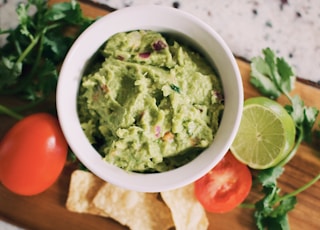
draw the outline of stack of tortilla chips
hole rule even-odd
[[[174,228],[178,230],[199,229],[197,230],[207,229],[209,224],[206,214],[202,206],[196,199],[193,192],[193,184],[175,190],[158,193],[145,193],[127,190],[105,182],[91,173],[80,170],[76,170],[72,173],[68,197],[66,204],[67,209],[74,212],[98,215],[111,218],[117,221],[121,224],[128,227],[133,230],[149,229],[150,230],[161,230]]]

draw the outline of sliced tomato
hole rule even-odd
[[[239,161],[234,157],[230,151],[228,151],[224,158],[209,172],[204,176],[195,182],[195,194],[200,203],[202,204],[206,211],[210,212],[219,213],[224,213],[230,211],[236,207],[243,202],[248,195],[251,189],[252,181],[252,176],[250,171],[248,167]]]

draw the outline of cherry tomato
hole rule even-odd
[[[252,182],[252,176],[250,171],[248,167],[239,161],[234,157],[230,151],[228,151],[224,158],[209,172],[204,176],[195,182],[195,195],[199,201],[208,212],[220,213],[224,213],[230,211],[243,202],[249,193],[251,188]]]
[[[57,119],[51,115],[44,113],[38,113],[29,116],[16,123],[1,140],[0,147],[0,180],[4,186],[13,192],[22,195],[34,195],[42,192],[48,188],[56,181],[62,170],[66,161],[68,146],[61,130]]]

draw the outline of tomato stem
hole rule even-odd
[[[1,105],[0,106],[0,113],[5,114],[9,116],[18,120],[24,119],[23,118],[23,116],[19,114],[5,106]]]

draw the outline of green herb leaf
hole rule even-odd
[[[19,25],[14,29],[5,31],[0,29],[1,33],[8,33],[7,42],[3,47],[0,47],[0,90],[1,94],[12,95],[33,101],[42,100],[55,91],[58,76],[56,68],[61,64],[67,52],[74,41],[82,31],[90,25],[94,20],[84,17],[78,2],[74,0],[69,2],[57,3],[49,7],[47,1],[39,0],[28,0],[28,3],[20,3],[16,10],[19,21]],[[66,34],[65,31],[72,26],[73,34]],[[35,13],[32,16],[31,9],[35,9]]]
[[[295,205],[297,202],[297,200],[295,196],[290,196],[285,199],[281,200],[280,205],[276,206],[274,210],[271,215],[273,218],[277,218],[281,217],[282,220],[282,217],[286,216],[287,213],[293,209],[294,209]]]
[[[274,98],[278,98],[281,94],[269,76],[271,76],[270,69],[269,67],[263,58],[259,57],[256,57],[252,59],[251,66],[251,74],[250,83],[254,86],[264,95],[268,97]]]
[[[268,229],[273,230],[275,229],[284,230],[290,229],[289,226],[287,215],[288,212],[293,209],[296,203],[296,198],[293,196],[288,196],[283,199],[279,195],[280,190],[277,186],[277,180],[284,170],[281,166],[272,168],[260,171],[258,175],[258,179],[263,186],[263,192],[265,195],[262,199],[255,204],[256,210],[254,216],[256,220],[256,223],[259,229],[262,230]]]
[[[277,61],[277,71],[280,77],[279,80],[279,84],[281,88],[283,93],[287,93],[291,92],[294,87],[295,82],[296,78],[295,79],[294,73],[290,65],[282,58],[278,58],[276,59]]]
[[[319,111],[317,108],[313,107],[305,107],[304,113],[305,117],[303,124],[304,140],[310,143],[312,140],[312,129],[316,120],[317,117],[319,113]]]
[[[261,184],[266,187],[275,186],[277,185],[277,180],[280,176],[283,173],[284,169],[283,167],[272,167],[274,168],[264,169],[266,170],[261,170],[258,175],[258,179]]]
[[[56,89],[58,74],[55,64],[50,61],[51,60],[47,60],[43,62],[41,66],[39,66],[37,70],[37,74],[38,82],[29,85],[26,89],[26,93],[25,98],[26,98],[32,101],[40,100],[41,99],[50,96],[50,93],[54,92]]]
[[[318,124],[318,128],[319,129],[315,130],[315,136],[318,140],[319,138],[319,144],[320,142],[320,121]]]
[[[294,89],[295,78],[292,69],[284,59],[276,57],[274,52],[268,48],[263,50],[264,58],[260,57],[256,57],[252,59],[251,66],[250,82],[265,96],[275,99],[284,94],[292,104],[284,106],[293,119],[296,127],[296,142],[293,148],[286,158],[276,167],[260,171],[258,175],[258,181],[262,184],[263,188],[264,197],[255,204],[255,211],[254,215],[258,229],[263,230],[267,229],[274,230],[290,230],[287,213],[294,208],[297,201],[295,196],[306,189],[319,180],[320,174],[318,175],[305,185],[290,193],[282,196],[279,195],[280,190],[277,186],[277,180],[284,170],[283,166],[293,158],[302,140],[310,142],[312,139],[312,129],[319,113],[318,108],[305,106],[304,101],[297,95],[291,97],[290,92]]]
[[[250,81],[263,95],[274,99],[278,98],[282,94],[287,94],[293,89],[295,80],[294,74],[292,69],[289,65],[285,60],[281,58],[277,58],[274,53],[270,48],[263,49],[264,58],[256,57],[251,60],[251,76]]]
[[[0,62],[0,89],[11,85],[16,83],[18,77],[21,75],[22,71],[22,64],[21,62],[17,62],[17,63],[13,60],[11,59],[15,59],[11,56],[6,56],[8,57],[1,57]]]
[[[313,141],[312,140],[312,129],[319,113],[318,109],[314,107],[309,107],[304,105],[304,101],[297,95],[293,96],[291,100],[292,105],[286,105],[285,107],[286,109],[292,117],[295,122],[300,135],[303,135],[302,140],[309,142]]]
[[[286,109],[289,113],[295,122],[298,125],[303,123],[304,117],[304,103],[301,98],[297,95],[295,95],[291,100],[292,105],[286,105],[285,107]]]
[[[26,4],[20,3],[17,8],[16,10],[20,24],[20,30],[21,34],[25,35],[25,36],[29,37],[30,41],[34,39],[34,36],[31,31],[30,33],[29,27],[30,29],[33,25],[33,23],[31,19],[30,21],[30,16],[28,15],[30,4]]]
[[[173,84],[170,84],[171,89],[178,93],[180,93],[180,88],[177,86]]]

